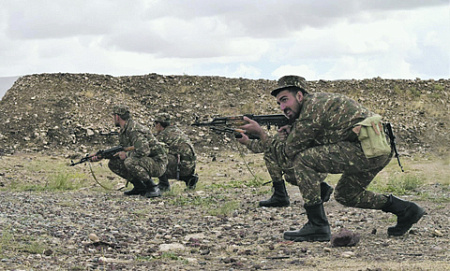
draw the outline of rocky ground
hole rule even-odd
[[[406,180],[415,186],[400,197],[417,202],[429,213],[403,237],[387,237],[386,229],[396,223],[394,216],[379,211],[344,208],[332,198],[325,206],[334,235],[345,228],[360,235],[359,244],[351,247],[332,247],[330,243],[296,243],[283,240],[283,231],[301,228],[306,221],[301,197],[296,187],[288,185],[291,207],[270,209],[257,207],[257,202],[271,196],[270,185],[262,185],[269,180],[261,156],[242,152],[231,136],[214,134],[209,129],[189,126],[198,117],[204,120],[217,116],[231,116],[241,114],[280,114],[276,104],[268,93],[276,85],[276,81],[217,77],[148,75],[116,77],[105,75],[60,73],[31,75],[19,78],[0,101],[0,117],[2,124],[0,131],[0,270],[401,270],[449,270],[449,181],[449,100],[450,80],[391,80],[379,78],[360,80],[308,81],[308,90],[343,93],[355,99],[393,123],[406,172],[401,173],[395,160],[379,174],[371,189],[386,191],[397,181]],[[200,181],[196,191],[185,191],[182,183],[172,180],[172,191],[157,199],[123,196],[123,181],[115,176],[101,163],[91,165],[97,181],[92,176],[88,165],[67,166],[71,160],[100,149],[117,145],[117,137],[102,135],[114,129],[110,115],[111,106],[117,103],[127,103],[140,123],[151,125],[154,113],[169,112],[194,143],[199,155],[198,171]],[[333,175],[327,181],[335,185],[339,176]]]
[[[296,187],[288,186],[291,202],[289,208],[258,208],[257,202],[270,196],[270,185],[261,185],[267,178],[260,155],[248,155],[241,157],[236,153],[217,153],[213,155],[200,155],[198,170],[200,181],[196,191],[186,191],[183,183],[171,179],[172,191],[157,199],[146,199],[139,196],[125,197],[117,188],[123,186],[122,180],[115,177],[99,163],[91,165],[99,182],[113,190],[104,190],[91,178],[88,164],[67,168],[68,158],[31,155],[3,156],[0,160],[0,228],[0,269],[5,270],[444,270],[450,268],[449,242],[450,238],[448,199],[449,187],[443,176],[448,176],[448,163],[429,161],[425,170],[422,163],[409,159],[403,160],[408,174],[420,175],[427,174],[441,182],[427,182],[418,190],[401,197],[417,202],[429,213],[403,237],[387,237],[386,229],[396,223],[392,215],[379,211],[344,208],[332,198],[325,206],[334,235],[344,228],[360,235],[360,242],[354,247],[332,247],[330,243],[296,243],[283,240],[282,231],[300,228],[306,221],[301,197]],[[69,174],[75,183],[80,178],[84,183],[74,190],[40,190],[36,187],[51,187],[51,174]],[[381,182],[390,175],[401,174],[395,161],[379,176]],[[330,176],[329,182],[335,185],[338,176]]]

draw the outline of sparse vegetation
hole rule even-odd
[[[369,187],[373,191],[392,194],[416,202],[427,210],[427,215],[403,237],[387,237],[386,228],[396,223],[396,216],[378,211],[344,207],[332,199],[324,205],[334,234],[343,227],[361,234],[361,242],[355,247],[334,248],[328,243],[291,243],[282,239],[282,231],[300,228],[306,220],[301,196],[297,187],[287,184],[291,205],[287,208],[257,208],[258,202],[272,195],[270,180],[261,154],[250,154],[230,137],[213,134],[209,130],[190,126],[196,116],[204,117],[245,114],[276,114],[280,112],[269,93],[276,81],[213,77],[148,75],[119,77],[83,74],[45,74],[22,77],[0,102],[0,117],[3,121],[0,136],[0,270],[337,270],[450,270],[448,259],[449,243],[448,208],[450,187],[448,126],[449,80],[388,80],[377,77],[372,79],[307,82],[312,92],[325,91],[342,93],[358,100],[393,124],[405,172],[401,172],[395,159],[379,174]],[[69,162],[102,148],[117,145],[117,137],[99,135],[114,128],[110,120],[110,105],[117,100],[126,101],[141,122],[151,122],[153,114],[163,111],[175,114],[177,121],[194,142],[198,152],[198,171],[200,179],[196,190],[185,190],[185,183],[171,180],[171,191],[156,199],[123,196],[124,181],[109,170],[105,162],[93,163],[92,168],[98,181],[93,178],[88,163],[69,168]],[[325,180],[334,186],[339,181],[340,175],[330,174]],[[178,248],[164,252],[159,246],[175,244]],[[99,243],[90,238],[93,232],[99,237]]]
[[[237,267],[255,269],[261,268],[291,270],[315,268],[326,269],[331,266],[337,270],[366,267],[387,268],[385,263],[400,253],[421,254],[420,258],[408,256],[409,265],[414,269],[390,269],[395,270],[407,270],[449,267],[443,259],[445,253],[441,248],[447,247],[449,230],[446,213],[449,195],[448,170],[448,160],[438,161],[432,157],[422,158],[416,157],[402,158],[406,173],[400,172],[396,160],[392,161],[377,177],[370,187],[375,191],[390,193],[416,201],[430,212],[430,218],[425,218],[413,229],[421,235],[413,234],[407,237],[388,239],[385,233],[387,227],[396,223],[396,217],[382,212],[361,211],[343,207],[332,199],[326,206],[333,232],[339,230],[338,222],[347,217],[344,227],[361,233],[361,243],[355,248],[330,248],[326,243],[285,243],[281,237],[282,231],[300,227],[304,219],[301,198],[297,187],[288,184],[292,207],[269,209],[257,207],[257,201],[271,197],[271,185],[262,185],[269,179],[261,155],[248,155],[244,158],[254,171],[250,172],[241,158],[235,158],[232,152],[217,152],[213,163],[210,156],[199,155],[199,169],[200,181],[195,191],[186,190],[183,182],[171,180],[171,191],[164,194],[161,198],[149,200],[141,197],[124,197],[121,191],[103,189],[91,179],[80,177],[83,181],[76,188],[64,184],[78,174],[90,176],[87,166],[67,167],[65,157],[54,158],[51,166],[46,169],[46,156],[33,155],[33,169],[40,173],[20,179],[29,170],[26,165],[31,160],[25,156],[3,156],[0,171],[5,173],[0,178],[3,184],[0,223],[2,227],[0,238],[0,258],[7,259],[0,263],[0,268],[13,269],[34,269],[46,262],[65,270],[105,269],[129,269],[140,270],[177,268],[187,270],[196,270],[204,267],[209,270],[223,270]],[[98,164],[94,166],[100,181],[111,185],[123,182]],[[97,233],[101,240],[112,245],[121,244],[121,247],[95,246],[87,237],[92,232]],[[158,244],[184,244],[184,249],[164,252],[158,251]],[[329,175],[326,181],[333,185],[338,182],[340,175]],[[340,255],[346,250],[357,251],[351,258],[344,258]],[[16,257],[29,261],[26,266],[15,262]],[[26,183],[34,183],[35,190],[25,190]],[[23,189],[10,190],[13,179],[15,184]],[[413,242],[414,249],[405,248],[405,242]],[[380,229],[378,234],[369,233],[375,228]],[[440,232],[444,236],[436,237]]]

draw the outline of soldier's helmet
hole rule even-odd
[[[272,96],[277,96],[279,92],[288,88],[295,87],[299,89],[303,94],[307,94],[306,87],[306,80],[304,77],[293,75],[288,75],[280,78],[277,83],[278,83],[278,87],[270,92]]]
[[[171,118],[170,114],[163,112],[162,113],[158,113],[155,117],[155,122],[164,123],[170,124]]]
[[[116,114],[122,117],[125,116],[129,116],[130,112],[129,107],[125,105],[121,104],[117,105],[116,104],[113,108],[113,114]]]

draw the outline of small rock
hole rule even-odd
[[[339,233],[335,234],[333,234],[331,239],[331,243],[333,247],[354,246],[360,241],[360,235],[357,233],[353,233],[353,232],[343,228]]]
[[[340,255],[344,258],[350,258],[356,255],[355,254],[355,253],[351,251],[346,251],[344,252]]]
[[[171,251],[176,250],[184,250],[187,248],[183,245],[178,243],[173,243],[171,244],[162,244],[159,246],[159,250],[163,252]]]
[[[99,242],[100,240],[98,236],[94,233],[90,233],[92,234],[89,234],[89,239],[94,242]]]

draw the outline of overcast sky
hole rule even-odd
[[[302,75],[308,80],[365,79],[379,76],[388,79],[431,79],[450,78],[450,0],[208,0],[0,0],[0,77],[17,76],[40,73],[56,73],[60,72],[108,74],[113,76],[155,73],[169,75],[207,75],[256,79],[276,79],[283,75],[292,74]]]

